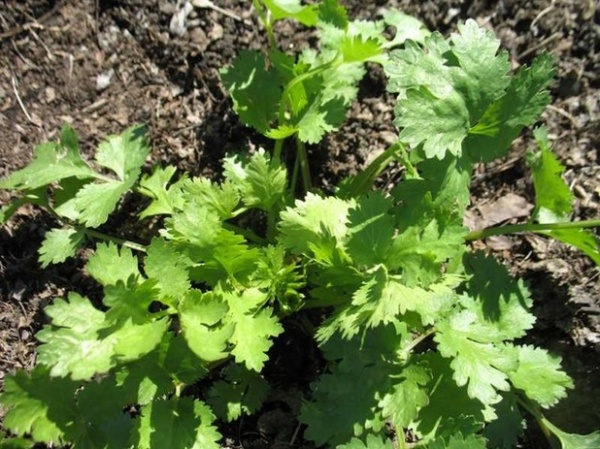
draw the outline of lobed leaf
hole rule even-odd
[[[184,337],[192,350],[200,359],[210,362],[225,359],[228,354],[228,340],[232,337],[234,330],[233,325],[221,324],[228,312],[228,306],[219,295],[212,292],[202,294],[199,290],[189,290],[180,304],[178,310]]]
[[[564,171],[564,167],[552,152],[548,140],[547,129],[543,128],[538,128],[534,130],[534,136],[539,149],[537,152],[530,152],[527,157],[527,161],[532,173],[533,183],[535,191],[536,203],[536,207],[533,214],[536,220],[543,223],[550,223],[563,221],[567,221],[572,209],[573,196],[566,182],[562,177]]]
[[[546,419],[542,418],[543,423],[556,437],[558,439],[562,449],[597,449],[600,445],[600,431],[596,431],[586,435],[571,434],[561,430]]]
[[[231,67],[221,71],[221,80],[232,96],[235,111],[239,116],[241,121],[262,133],[266,133],[270,127],[270,123],[277,118],[278,106],[282,93],[277,74],[272,68],[267,69],[266,61],[261,53],[250,51],[242,51],[234,60]]]
[[[0,181],[0,189],[28,190],[36,189],[67,178],[74,177],[85,179],[96,178],[96,174],[82,158],[80,154],[78,141],[75,133],[69,125],[65,125],[61,132],[60,141],[56,143],[47,143],[36,147],[33,161],[23,169],[14,172],[6,179]]]
[[[240,292],[229,291],[223,292],[223,296],[229,308],[226,322],[235,327],[230,340],[234,346],[231,352],[235,357],[236,363],[244,363],[249,370],[260,372],[268,358],[266,354],[272,344],[272,339],[283,332],[283,328],[275,316],[271,307],[262,307],[266,301],[266,294],[255,288],[251,288]]]
[[[527,345],[515,349],[518,355],[518,365],[515,371],[509,373],[509,377],[512,384],[518,389],[523,391],[525,395],[545,408],[548,408],[554,405],[562,398],[566,397],[566,389],[573,388],[573,381],[562,369],[560,363],[561,359],[555,356],[551,356],[547,351]]]
[[[391,441],[372,434],[368,434],[365,439],[352,438],[348,443],[341,445],[336,446],[336,449],[392,449],[393,446]]]
[[[477,399],[486,405],[492,405],[502,400],[499,391],[508,391],[510,387],[507,373],[515,369],[517,365],[517,360],[510,347],[486,342],[485,336],[474,335],[472,328],[477,319],[470,313],[460,313],[450,316],[448,320],[437,324],[437,331],[434,337],[441,355],[452,359],[451,366],[454,371],[453,377],[459,387],[466,385],[469,396]],[[479,341],[481,336],[484,342]]]
[[[131,279],[137,280],[141,277],[138,266],[138,259],[134,256],[129,248],[124,247],[120,247],[110,241],[109,243],[98,243],[95,253],[89,258],[86,267],[87,271],[96,281],[105,286],[112,285],[116,285],[120,282],[126,284]]]
[[[248,370],[241,365],[231,364],[226,368],[224,376],[226,380],[219,380],[212,386],[208,393],[209,397],[208,402],[219,418],[229,422],[239,419],[243,415],[249,415],[254,413],[260,409],[266,399],[270,389],[269,385],[263,377],[254,371]]]
[[[38,251],[39,253],[39,258],[42,268],[46,268],[48,265],[62,262],[74,255],[84,241],[85,237],[84,231],[72,228],[58,229],[54,228],[46,233],[41,246]]]
[[[289,18],[294,19],[306,26],[316,26],[318,14],[317,16],[318,6],[316,5],[302,5],[300,0],[261,0],[271,13],[272,17],[271,20],[275,21]]]
[[[479,161],[488,162],[498,157],[505,155],[510,145],[519,134],[524,126],[530,126],[536,121],[551,99],[546,89],[552,80],[555,73],[552,57],[546,53],[535,58],[530,67],[522,67],[511,80],[505,94],[490,105],[479,120],[470,130],[464,145],[465,151],[474,162]]]
[[[0,397],[4,406],[7,407],[2,426],[19,436],[29,434],[34,441],[59,445],[65,442],[65,428],[70,421],[77,418],[75,407],[74,397],[78,384],[69,379],[50,377],[46,368],[38,365],[30,374],[20,370],[14,376],[7,376],[4,382],[4,391]]]
[[[275,208],[281,207],[286,194],[287,182],[287,171],[283,165],[278,161],[271,161],[262,147],[258,152],[252,155],[246,163],[238,163],[235,157],[226,158],[224,162],[224,174],[226,179],[239,190],[241,199],[246,206],[251,207],[257,207],[267,211],[271,211]]]
[[[168,400],[160,400],[146,405],[141,408],[141,414],[137,424],[136,434],[132,436],[131,444],[140,449],[168,448],[175,449],[219,449],[221,436],[217,430],[212,424],[215,418],[209,408],[203,402],[186,397],[182,398],[176,397]]]
[[[139,218],[143,218],[154,215],[171,214],[174,210],[183,206],[183,201],[180,189],[181,185],[186,181],[185,177],[179,181],[167,187],[176,171],[176,167],[171,166],[164,168],[156,167],[153,171],[151,175],[145,175],[141,177],[139,188],[140,193],[152,198],[152,202],[139,214]]]

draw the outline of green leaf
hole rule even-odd
[[[88,227],[97,227],[106,222],[109,216],[115,209],[122,196],[131,187],[131,183],[125,183],[117,181],[108,181],[104,183],[91,183],[87,184],[77,192],[76,196],[72,201],[72,205],[77,212],[76,220]]]
[[[53,229],[45,233],[44,241],[39,249],[39,260],[43,268],[46,268],[48,265],[62,262],[71,257],[73,257],[85,239],[85,233],[81,230],[77,230],[73,228],[66,228],[64,229]]]
[[[402,340],[393,326],[383,326],[366,332],[362,335],[351,340],[343,340],[338,334],[326,342],[323,346],[324,355],[329,362],[329,372],[322,375],[319,380],[311,384],[312,400],[303,404],[300,421],[308,426],[304,435],[318,446],[327,444],[333,447],[347,443],[354,437],[359,437],[371,431],[380,432],[386,424],[378,403],[391,388],[393,375],[401,372],[393,355],[398,349]]]
[[[13,199],[0,208],[0,225],[6,223],[18,210],[22,206],[26,204],[34,204],[43,207],[48,207],[48,201],[46,189],[43,187],[26,191],[22,197]]]
[[[222,81],[231,94],[234,105],[234,109],[243,123],[253,127],[261,133],[265,133],[269,130],[271,121],[277,119],[278,106],[282,92],[277,74],[273,69],[267,69],[265,58],[260,52],[242,51],[234,60],[231,67],[221,72]]]
[[[43,344],[39,348],[38,362],[51,368],[51,376],[65,376],[71,373],[73,380],[90,379],[97,372],[106,372],[113,366],[112,355],[113,339],[103,340],[98,340],[97,336],[104,323],[104,314],[93,306],[88,299],[72,292],[68,295],[68,302],[59,298],[44,310],[52,320],[52,327],[46,325],[36,336]]]
[[[338,0],[324,0],[318,4],[318,18],[319,22],[329,23],[340,29],[346,29],[348,26],[348,17],[347,12],[343,5],[340,4]]]
[[[425,39],[425,48],[421,49],[415,42],[407,41],[405,49],[391,53],[391,62],[385,66],[390,79],[388,90],[400,93],[397,103],[395,124],[402,128],[399,138],[414,147],[422,144],[425,155],[429,158],[436,157],[442,160],[447,152],[457,156],[462,155],[462,145],[472,125],[476,123],[490,104],[502,95],[509,81],[507,74],[510,67],[506,53],[497,54],[499,43],[492,33],[480,27],[472,20],[468,20],[446,43],[438,32]]]
[[[14,172],[6,179],[0,181],[0,188],[5,189],[28,190],[35,189],[69,177],[76,177],[82,179],[95,178],[96,174],[81,157],[76,135],[69,125],[65,125],[61,133],[61,141],[57,143],[48,143],[36,146],[34,160],[24,168]]]
[[[114,357],[118,357],[119,361],[129,361],[136,360],[153,350],[161,341],[171,322],[166,318],[162,318],[157,320],[139,324],[135,324],[130,321],[125,323],[120,323],[112,329],[112,334],[115,338],[114,353]]]
[[[510,387],[506,374],[517,367],[517,360],[510,346],[498,345],[486,342],[486,336],[477,334],[473,327],[477,328],[477,317],[467,311],[453,314],[447,320],[439,322],[436,326],[437,330],[435,337],[441,355],[452,359],[451,366],[454,371],[453,377],[459,387],[467,384],[467,390],[470,397],[478,399],[485,405],[491,405],[500,401],[501,397],[497,391],[508,391]]]
[[[0,434],[0,449],[30,449],[34,447],[35,443],[29,439],[23,438],[11,438],[5,437]]]
[[[235,157],[226,158],[224,164],[224,172],[225,178],[238,188],[241,194],[241,198],[244,204],[249,207],[256,207],[269,211],[281,206],[286,193],[287,183],[287,171],[281,163],[272,161],[270,159],[262,147],[258,152],[252,155],[246,163],[238,163]]]
[[[522,337],[532,328],[536,317],[531,313],[532,301],[529,292],[522,281],[512,279],[506,268],[491,256],[487,256],[481,252],[465,256],[465,262],[466,272],[472,276],[469,285],[469,295],[462,295],[459,302],[465,309],[457,314],[464,316],[464,321],[471,321],[468,331],[469,337],[481,342],[492,342],[497,343]]]
[[[147,130],[144,126],[137,125],[127,129],[119,135],[109,136],[100,143],[95,158],[98,164],[111,170],[116,174],[121,181],[128,182],[136,180],[145,161],[150,152],[150,149],[145,138]]]
[[[252,284],[266,292],[270,301],[275,300],[279,302],[279,306],[285,311],[295,311],[299,310],[303,302],[304,296],[303,290],[306,283],[302,274],[298,269],[297,264],[286,260],[286,254],[283,246],[277,245],[263,248],[251,276]]]
[[[65,429],[70,422],[77,419],[74,396],[79,384],[67,379],[50,377],[46,368],[38,366],[30,374],[19,370],[15,375],[7,376],[4,382],[4,391],[0,397],[1,402],[6,408],[6,414],[3,421],[3,426],[15,434],[21,436],[30,434],[34,441],[62,445],[65,441]]]
[[[105,314],[94,307],[89,300],[74,293],[70,293],[67,301],[58,299],[50,306],[46,308],[46,312],[52,319],[52,325],[45,326],[36,336],[43,343],[38,350],[38,362],[50,368],[50,375],[63,377],[70,375],[73,380],[86,380],[91,378],[97,373],[106,373],[119,362],[137,359],[149,352],[159,343],[169,324],[167,319],[152,321],[152,316],[148,316],[146,322],[135,324],[130,320],[115,323],[111,320],[106,320]]]
[[[499,449],[512,449],[517,446],[519,440],[523,435],[523,431],[526,423],[519,410],[516,393],[503,394],[503,400],[494,406],[494,408],[497,418],[490,422],[485,428],[482,435],[488,440],[488,447]]]
[[[239,418],[243,415],[249,415],[258,411],[261,407],[266,399],[270,389],[269,385],[264,378],[254,371],[247,370],[243,366],[235,364],[231,364],[226,368],[224,376],[226,380],[219,380],[210,388],[208,402],[219,418],[229,422],[233,421]]]
[[[450,260],[459,258],[464,248],[464,236],[466,232],[465,227],[453,225],[445,227],[434,218],[428,223],[408,227],[395,237],[388,250],[385,262],[387,267],[392,270],[401,269],[405,283],[410,286],[426,286],[439,280],[442,272],[441,267]]]
[[[487,448],[485,439],[477,435],[468,435],[464,438],[462,434],[458,433],[447,439],[437,439],[432,443],[426,446],[429,449],[485,449]]]
[[[348,253],[356,264],[370,266],[383,263],[390,248],[395,231],[392,216],[388,214],[392,204],[390,198],[386,198],[382,193],[373,193],[359,199],[356,207],[350,210],[348,217],[349,238],[347,242]]]
[[[298,138],[303,142],[311,144],[319,143],[325,134],[335,131],[340,124],[346,119],[346,108],[343,99],[336,98],[321,104],[315,103],[303,114],[301,118],[296,124],[298,131]]]
[[[269,138],[277,140],[284,139],[293,135],[298,131],[298,127],[288,124],[284,124],[277,127],[278,128],[273,128],[267,131],[265,134]]]
[[[215,210],[192,200],[187,203],[185,208],[165,220],[165,228],[160,234],[171,240],[200,248],[211,248],[220,232],[222,227],[221,220]]]
[[[318,5],[302,5],[300,0],[262,0],[262,3],[268,8],[271,13],[271,20],[276,21],[289,18],[294,19],[306,26],[314,26],[317,22],[317,17]]]
[[[141,449],[167,448],[174,449],[219,449],[221,436],[213,425],[214,416],[208,407],[202,402],[185,397],[181,398],[175,398],[168,400],[160,400],[146,405],[141,408],[141,415],[138,421],[137,435],[133,435],[131,443],[134,447]]]
[[[431,376],[431,381],[425,387],[429,392],[429,403],[421,408],[413,424],[414,429],[417,435],[431,437],[449,437],[457,433],[474,434],[483,429],[484,421],[489,421],[496,417],[492,410],[486,410],[484,405],[479,400],[469,397],[466,386],[458,386],[453,377],[453,371],[450,365],[451,361],[442,357],[438,352],[429,351],[417,358],[426,364]]]
[[[379,61],[382,54],[382,50],[381,45],[378,39],[369,38],[365,39],[360,36],[346,36],[342,41],[339,48],[345,62],[351,63],[355,62]]]
[[[75,429],[70,429],[70,437],[74,447],[85,449],[96,449],[100,447],[107,449],[115,449],[128,447],[128,442],[134,423],[132,417],[123,410],[136,402],[136,385],[120,385],[116,383],[114,375],[108,375],[94,382],[86,383],[77,393],[76,399],[80,415]]]
[[[451,288],[456,286],[460,280],[449,277],[441,283],[431,285],[426,289],[418,287],[407,287],[397,276],[389,275],[384,268],[380,266],[360,287],[353,295],[351,303],[340,307],[326,322],[327,332],[319,331],[318,338],[323,339],[333,330],[341,331],[342,335],[348,338],[355,335],[361,331],[361,326],[374,327],[381,325],[395,322],[399,316],[411,312],[416,312],[424,325],[433,324],[442,311],[449,308],[455,295]]]
[[[384,12],[383,19],[386,25],[395,27],[395,31],[394,38],[383,46],[388,47],[392,47],[400,45],[404,43],[409,39],[422,44],[425,42],[425,38],[431,34],[426,28],[424,24],[419,20],[398,10],[398,9],[393,8]]]
[[[190,348],[200,359],[211,362],[226,358],[228,354],[227,343],[233,332],[233,326],[221,324],[228,311],[227,305],[218,294],[211,292],[202,294],[199,290],[188,290],[179,307],[179,316],[184,336]]]
[[[86,268],[90,275],[101,284],[105,286],[112,285],[116,285],[120,282],[127,284],[130,278],[136,280],[140,278],[138,266],[138,259],[134,256],[129,248],[124,247],[120,247],[110,241],[109,243],[98,243],[96,251],[87,261]]]
[[[266,354],[272,344],[272,339],[283,332],[283,328],[274,315],[271,307],[261,307],[267,300],[266,294],[255,288],[251,288],[240,292],[224,292],[223,295],[229,307],[227,322],[235,327],[230,340],[234,347],[231,352],[235,357],[236,363],[244,363],[248,369],[260,372],[268,358]]]
[[[379,436],[376,436],[372,434],[367,434],[365,441],[357,438],[352,438],[348,443],[341,445],[336,446],[336,449],[393,449],[392,442],[388,439],[383,439]]]
[[[354,208],[355,204],[353,200],[346,201],[333,197],[324,198],[309,192],[303,201],[297,199],[294,208],[289,207],[281,213],[280,229],[281,233],[281,243],[287,248],[299,253],[308,253],[310,245],[317,246],[321,243],[325,243],[330,236],[341,242],[348,233],[347,223],[350,209]]]
[[[180,190],[181,184],[185,181],[185,177],[176,183],[168,187],[169,184],[176,171],[176,167],[171,166],[164,168],[156,167],[151,175],[144,175],[140,180],[139,190],[142,194],[152,198],[152,202],[139,214],[139,218],[143,218],[154,215],[171,214],[177,208],[181,208],[183,204]]]
[[[536,207],[533,215],[540,223],[551,223],[564,221],[568,221],[568,216],[572,210],[572,206],[573,196],[570,191],[569,187],[562,177],[565,168],[553,153],[548,142],[547,129],[542,127],[534,130],[534,136],[540,151],[534,153],[532,152],[528,153],[527,161],[532,173],[534,187],[536,200]]]
[[[147,248],[147,254],[144,260],[144,269],[148,277],[156,282],[157,287],[160,291],[163,298],[177,301],[184,296],[190,288],[190,284],[188,268],[192,263],[187,256],[177,251],[176,246],[161,238],[154,238]]]
[[[591,231],[584,229],[555,229],[557,230],[545,231],[538,231],[539,234],[542,234],[560,241],[564,243],[575,247],[590,257],[596,264],[600,266],[600,240]]]
[[[567,397],[566,389],[573,388],[573,380],[565,373],[560,364],[561,360],[560,357],[550,355],[546,350],[527,345],[516,348],[518,356],[518,365],[515,371],[509,373],[509,377],[512,384],[517,388],[523,391],[525,395],[545,408],[548,408],[554,405],[562,398]]]
[[[205,178],[194,178],[191,182],[187,182],[183,185],[184,197],[185,201],[197,204],[215,211],[222,220],[226,220],[232,218],[234,211],[239,204],[240,200],[240,191],[242,187],[240,184],[227,180],[219,185]],[[225,158],[224,166],[226,174],[229,158]],[[183,205],[178,207],[183,210]]]
[[[120,367],[115,374],[115,381],[125,405],[135,403],[144,405],[164,395],[172,394],[176,385],[185,384],[192,384],[206,375],[208,371],[202,361],[189,348],[182,335],[174,336],[170,333],[166,333],[161,342],[156,348],[144,357]]]
[[[570,434],[561,430],[546,419],[542,417],[542,421],[547,428],[557,437],[560,442],[562,449],[597,449],[600,445],[600,431],[598,431],[585,435]]]
[[[530,67],[522,67],[512,79],[507,89],[506,94],[490,105],[483,115],[471,129],[464,145],[465,151],[473,161],[479,161],[488,162],[498,157],[505,155],[510,145],[524,127],[534,123],[551,100],[546,90],[555,74],[552,57],[546,53],[537,57],[532,63]]]
[[[406,428],[417,416],[420,409],[429,404],[429,391],[423,387],[429,383],[430,375],[425,366],[413,363],[404,367],[399,375],[392,376],[394,384],[391,393],[389,393],[380,401],[379,406],[382,408],[383,416],[390,419],[395,428]]]

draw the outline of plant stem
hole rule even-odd
[[[544,422],[544,416],[537,410],[536,406],[527,399],[524,399],[520,397],[517,397],[517,401],[521,407],[522,407],[530,414],[534,417],[546,439],[551,447],[556,447],[553,442],[552,433],[549,429]]]
[[[596,219],[592,220],[587,220],[570,222],[534,224],[529,223],[513,225],[493,227],[485,229],[473,231],[464,236],[466,241],[478,240],[493,236],[517,233],[522,232],[540,232],[556,230],[575,229],[580,229],[596,227],[600,227],[600,219]]]
[[[276,228],[277,220],[277,211],[272,208],[267,213],[267,230],[266,232],[267,242],[274,242],[275,240]]]
[[[271,165],[274,166],[274,164],[279,163],[281,160],[282,151],[284,139],[276,139],[275,144],[271,161]]]
[[[249,229],[243,228],[233,224],[225,222],[223,222],[223,228],[227,229],[243,236],[248,240],[263,246],[267,244],[267,240],[259,236]],[[269,216],[270,217],[271,213]]]
[[[265,8],[261,5],[259,0],[253,0],[253,5],[266,31],[268,40],[269,41],[269,45],[272,49],[276,49],[277,44],[274,35],[272,23]]]
[[[298,84],[329,69],[337,67],[343,63],[343,59],[338,57],[325,64],[316,67],[308,71],[293,78],[285,87],[282,94],[278,114],[278,123],[281,124],[285,123],[285,115],[287,103],[287,99],[289,98],[290,91]]]
[[[312,190],[312,184],[309,167],[305,144],[297,138],[296,140],[297,152],[296,157],[299,161],[300,170],[303,182],[305,192],[308,192]]]
[[[391,162],[395,160],[399,152],[404,151],[402,143],[396,142],[389,147],[378,156],[358,175],[354,178],[348,187],[347,193],[347,197],[354,198],[366,192],[372,185],[375,180]]]
[[[297,190],[298,175],[300,162],[298,157],[296,157],[294,161],[294,165],[292,175],[290,186],[290,197],[295,198],[296,188]]]
[[[105,241],[112,242],[124,246],[137,251],[145,253],[147,248],[144,245],[124,239],[108,235],[98,231],[91,229],[86,228],[82,228],[86,235],[93,238],[99,239]]]
[[[426,339],[430,336],[434,334],[436,330],[435,328],[432,328],[412,340],[408,346],[403,349],[403,352],[407,354],[414,350],[416,346],[417,346]]]

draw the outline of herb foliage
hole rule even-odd
[[[493,34],[469,20],[448,38],[425,29],[420,22],[397,11],[389,11],[381,21],[351,21],[337,0],[305,5],[295,0],[254,0],[254,5],[263,22],[271,46],[264,52],[243,51],[221,75],[241,121],[274,140],[274,151],[224,159],[223,182],[177,175],[174,167],[143,169],[150,152],[142,127],[133,127],[100,143],[93,162],[83,159],[75,131],[65,125],[57,142],[37,146],[33,162],[0,182],[0,187],[18,192],[17,198],[1,210],[4,222],[24,203],[32,203],[49,211],[62,226],[49,230],[39,251],[42,267],[73,257],[81,247],[97,242],[85,269],[104,289],[101,305],[73,291],[45,309],[50,321],[37,335],[40,343],[36,368],[7,377],[0,401],[7,410],[3,426],[9,432],[0,447],[30,447],[36,442],[80,448],[220,448],[216,420],[231,421],[260,410],[271,389],[262,373],[275,337],[283,333],[282,318],[301,315],[305,309],[322,308],[328,317],[313,331],[328,367],[313,383],[299,416],[308,440],[340,449],[383,449],[417,447],[432,449],[513,448],[524,431],[524,418],[529,415],[564,449],[600,447],[600,433],[570,435],[549,422],[542,413],[566,395],[574,383],[560,366],[560,359],[537,347],[519,342],[535,322],[529,288],[491,256],[469,250],[467,241],[510,232],[537,232],[576,246],[600,264],[599,244],[585,228],[599,225],[595,222],[570,223],[571,197],[543,127],[533,132],[539,147],[528,155],[537,201],[530,223],[470,232],[463,225],[474,164],[504,156],[524,127],[533,125],[550,100],[546,90],[554,74],[551,57],[543,55],[513,74],[506,54]],[[381,64],[397,97],[395,112],[399,139],[357,175],[343,182],[331,197],[312,188],[306,147],[341,126],[368,62]],[[145,245],[108,236],[99,230],[130,191],[149,199],[139,218],[162,216],[165,226]],[[276,42],[272,24],[287,18],[319,29],[319,45],[296,56],[282,53]],[[394,160],[404,165],[404,179],[389,192],[373,191],[374,179]],[[282,162],[283,141],[292,138],[295,144],[291,174]],[[200,393],[189,392],[201,379],[208,387]],[[394,428],[395,447],[389,437],[388,426]],[[396,32],[390,39],[385,32],[390,25]]]

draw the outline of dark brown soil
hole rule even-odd
[[[104,135],[119,132],[132,123],[146,123],[150,130],[154,161],[177,166],[182,171],[211,176],[218,173],[221,159],[225,153],[267,143],[264,139],[239,123],[217,73],[242,49],[263,47],[266,39],[247,0],[213,0],[232,15],[207,8],[194,9],[181,36],[170,31],[170,21],[182,2],[171,0],[0,0],[0,178],[30,161],[34,145],[55,137],[65,121],[76,128],[88,153]],[[596,0],[454,0],[347,2],[351,17],[376,18],[383,8],[397,7],[422,19],[431,28],[450,34],[460,21],[470,17],[496,31],[510,53],[515,68],[546,50],[555,55],[558,75],[551,89],[553,103],[542,116],[558,155],[567,168],[565,175],[576,197],[574,220],[600,217],[600,94],[600,7]],[[575,250],[528,234],[478,243],[505,260],[515,273],[531,282],[538,321],[531,338],[535,343],[561,354],[568,371],[576,380],[576,391],[549,415],[565,430],[584,433],[594,430],[600,421],[600,273],[590,260]],[[37,261],[37,250],[50,218],[31,208],[25,208],[0,230],[0,391],[4,375],[20,368],[31,368],[35,360],[35,334],[46,321],[41,309],[68,290],[94,288],[84,278],[79,260],[42,270]],[[392,113],[393,99],[385,93],[385,76],[374,66],[361,85],[359,98],[342,130],[308,151],[315,162],[314,182],[326,189],[356,169],[393,140]],[[480,167],[475,179],[471,220],[492,224],[498,200],[507,201],[514,213],[501,219],[518,221],[533,199],[531,182],[521,156],[532,144],[529,134],[518,139],[510,156],[500,162]],[[291,413],[300,396],[295,391],[281,391],[256,418],[225,429],[228,447],[263,448],[312,447],[294,433],[296,424]],[[302,48],[311,35],[283,22],[276,30],[284,48]],[[309,365],[298,365],[294,385],[305,388],[312,375]],[[521,447],[544,448],[534,434]],[[393,168],[380,181],[384,187],[395,181]],[[132,215],[135,205],[124,204],[119,217]],[[135,229],[121,229],[125,236],[140,238]],[[0,205],[10,199],[9,192],[0,191]],[[109,78],[107,86],[98,85],[101,77]]]

